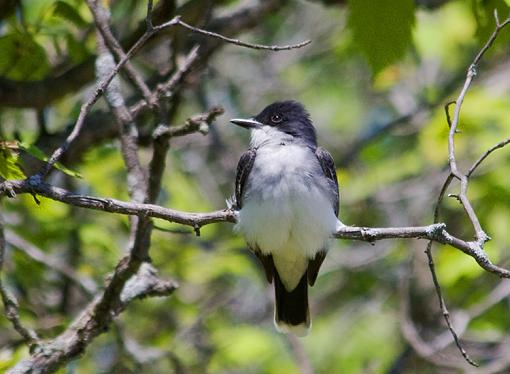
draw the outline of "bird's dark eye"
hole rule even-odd
[[[276,114],[270,117],[271,121],[271,122],[276,124],[281,122],[282,121],[282,117],[280,115]]]

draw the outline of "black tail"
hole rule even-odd
[[[308,333],[310,326],[310,319],[308,301],[308,295],[307,272],[305,272],[295,289],[289,293],[285,288],[275,268],[274,275],[275,303],[275,323],[279,331],[286,333],[292,333],[298,336],[303,336]]]

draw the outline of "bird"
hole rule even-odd
[[[302,104],[293,100],[273,102],[255,116],[247,119],[231,119],[231,123],[251,130],[250,146],[241,156],[237,165],[234,196],[230,202],[235,211],[237,220],[234,230],[243,235],[249,248],[258,258],[264,269],[267,281],[274,284],[275,307],[274,312],[275,328],[282,333],[290,333],[300,337],[308,335],[311,325],[308,298],[308,286],[313,286],[326,255],[332,235],[344,224],[338,219],[339,207],[339,191],[335,165],[332,155],[325,149],[318,146],[316,132],[309,114]]]

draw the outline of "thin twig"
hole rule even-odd
[[[170,145],[169,142],[170,137],[167,132],[171,128],[168,122],[168,116],[165,110],[165,106],[161,105],[160,123],[153,133],[153,152],[149,166],[149,177],[147,191],[147,197],[149,202],[155,202],[158,196],[164,171],[166,164],[166,156]],[[198,57],[198,46],[194,46],[186,57],[183,63],[165,84],[158,86],[155,95],[158,100],[163,97],[168,98],[172,96],[175,90],[189,73]]]
[[[495,11],[495,17],[496,25],[495,29],[488,40],[476,56],[467,71],[466,78],[462,89],[458,97],[455,101],[455,109],[453,118],[450,125],[450,129],[448,139],[448,156],[451,173],[461,182],[460,191],[458,198],[462,205],[472,224],[475,231],[476,240],[479,246],[479,250],[483,251],[483,246],[490,238],[484,231],[474,210],[467,196],[468,182],[468,177],[460,171],[457,165],[455,150],[455,142],[454,140],[460,118],[460,112],[466,94],[473,80],[477,73],[477,66],[481,59],[494,42],[502,28],[510,23],[510,16],[501,24]]]
[[[438,280],[432,255],[431,250],[433,241],[429,241],[427,247],[426,252],[428,259],[428,263],[434,285],[437,295],[441,312],[446,323],[447,327],[451,334],[457,347],[466,361],[477,368],[479,364],[472,360],[467,352],[463,347],[457,334],[451,322],[450,315],[443,297],[441,288]]]
[[[199,57],[198,50],[199,52],[199,46],[195,45],[189,52],[183,62],[167,81],[158,85],[150,100],[154,102],[158,102],[162,99],[169,100],[174,95],[175,91],[182,83],[184,79],[190,72]],[[147,102],[145,100],[141,100],[130,107],[130,111],[133,117],[135,117],[148,106]]]
[[[490,148],[471,166],[466,175],[467,178],[470,178],[473,173],[478,167],[489,155],[495,151],[504,147],[508,144],[510,143],[510,138],[508,138],[498,143]]]
[[[446,119],[449,127],[448,144],[448,156],[450,172],[440,192],[434,211],[434,223],[438,222],[439,207],[446,191],[453,178],[460,180],[460,193],[455,196],[461,203],[475,231],[476,242],[470,242],[470,252],[476,254],[479,259],[486,263],[491,263],[483,248],[484,244],[491,238],[484,231],[474,210],[467,196],[468,184],[468,179],[471,174],[486,157],[496,149],[500,148],[507,144],[503,141],[487,151],[471,168],[467,174],[463,174],[458,167],[455,152],[455,135],[459,124],[461,107],[468,90],[473,80],[477,73],[477,66],[483,56],[491,46],[495,40],[500,30],[510,22],[510,17],[506,19],[503,23],[500,23],[496,11],[495,14],[496,28],[488,40],[476,56],[467,71],[466,78],[462,89],[459,95],[455,101],[451,101],[445,105]],[[432,250],[433,241],[431,239],[427,245],[426,251],[429,267],[443,317],[457,347],[467,362],[474,366],[479,366],[469,356],[463,347],[450,319],[450,315],[447,308],[437,276],[433,259]],[[450,119],[449,106],[455,103],[455,107],[453,119]],[[481,261],[477,260],[480,265]]]
[[[262,50],[281,51],[301,48],[311,43],[311,40],[306,40],[302,42],[294,44],[279,46],[281,45],[267,45],[251,43],[245,42],[238,39],[227,37],[223,35],[219,34],[215,32],[204,30],[200,28],[190,25],[186,23],[179,18],[177,24],[187,29],[200,34],[210,37],[216,38],[228,43],[253,49]]]
[[[497,11],[497,9],[494,10],[494,15],[496,26],[496,27],[494,31],[489,38],[489,39],[476,56],[472,64],[472,66],[476,68],[481,59],[487,51],[492,45],[496,39],[500,31],[506,26],[510,23],[510,17],[506,18],[503,23],[500,23]]]
[[[51,169],[54,164],[59,161],[62,156],[79,135],[83,126],[84,120],[93,106],[97,101],[113,78],[119,71],[142,46],[155,34],[166,28],[178,25],[198,33],[230,43],[249,48],[256,49],[263,49],[275,51],[279,51],[300,48],[310,43],[309,40],[296,44],[283,46],[273,45],[271,46],[244,42],[237,39],[230,38],[214,32],[204,30],[190,25],[182,21],[179,15],[168,21],[155,27],[150,19],[147,23],[149,27],[128,52],[124,54],[116,66],[106,78],[99,83],[97,88],[91,97],[81,106],[80,113],[71,133],[61,146],[55,150],[48,161],[39,173],[39,177],[44,177]],[[149,15],[152,8],[152,3],[149,3],[148,8]],[[151,105],[150,101],[147,105]]]
[[[214,120],[219,115],[223,114],[224,109],[220,107],[214,107],[207,111],[207,112],[195,115],[187,119],[183,125],[161,129],[159,131],[158,136],[167,136],[171,138],[174,137],[184,136],[192,133],[199,132],[203,134],[207,134],[210,125]]]
[[[153,27],[152,16],[153,4],[153,0],[148,0],[147,3],[146,22],[146,26],[147,30],[151,30]]]
[[[400,307],[400,327],[402,334],[412,347],[417,354],[437,366],[441,367],[445,367],[458,369],[459,367],[452,362],[448,361],[441,355],[436,354],[436,349],[427,342],[423,340],[415,324],[412,319],[410,300],[410,282],[411,272],[409,268],[408,272],[399,283]]]
[[[55,150],[48,161],[39,173],[38,176],[43,178],[49,172],[54,164],[59,161],[62,156],[67,150],[69,147],[79,136],[84,123],[85,118],[88,114],[93,106],[104,92],[106,88],[119,71],[125,64],[146,42],[152,36],[156,33],[164,29],[175,25],[178,21],[178,17],[174,17],[173,19],[163,24],[146,31],[126,54],[117,64],[113,70],[101,81],[91,97],[81,106],[80,113],[72,131],[60,147]]]
[[[113,34],[109,25],[110,19],[109,10],[105,9],[98,0],[87,0],[87,4],[93,16],[96,28],[104,39],[110,51],[120,60],[127,56],[122,47]],[[150,105],[154,105],[156,103],[150,102],[151,95],[151,91],[144,81],[142,77],[131,62],[127,60],[124,66],[124,69],[128,76],[135,86]]]

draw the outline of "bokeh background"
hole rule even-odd
[[[458,95],[470,63],[494,28],[493,9],[498,8],[500,20],[509,14],[508,2],[503,0],[325,1],[276,1],[274,10],[234,35],[246,41],[268,44],[288,44],[311,39],[309,47],[281,52],[257,51],[223,43],[190,75],[178,96],[173,99],[171,124],[179,125],[192,115],[218,104],[226,109],[206,135],[198,134],[172,139],[159,205],[181,210],[202,212],[225,208],[227,197],[232,193],[236,162],[248,143],[249,133],[229,124],[229,118],[254,115],[273,100],[294,99],[305,103],[316,126],[320,144],[331,152],[337,164],[341,198],[340,219],[350,226],[406,226],[431,224],[438,192],[448,173],[447,140],[448,126],[443,105]],[[448,338],[424,253],[426,242],[417,240],[390,240],[373,243],[334,241],[316,284],[309,292],[314,325],[310,336],[300,339],[278,334],[273,327],[272,288],[267,285],[258,262],[229,223],[206,225],[198,238],[187,228],[156,220],[150,255],[160,275],[177,280],[181,287],[169,298],[149,298],[132,304],[102,336],[98,337],[81,358],[68,366],[62,373],[436,373],[464,371],[465,363]],[[92,60],[97,48],[91,15],[83,1],[24,0],[0,2],[0,92],[8,83],[44,80],[51,89],[52,75]],[[29,194],[2,201],[7,229],[101,286],[120,258],[128,242],[128,219],[123,216],[79,209],[43,198],[38,206]],[[482,270],[473,259],[450,247],[435,245],[434,252],[438,276],[453,319],[470,354],[485,365],[508,356],[510,317],[508,306],[509,284]],[[480,65],[475,84],[467,95],[456,140],[459,164],[465,171],[487,148],[509,136],[510,120],[510,29],[504,30]],[[22,320],[47,339],[57,335],[83,308],[89,299],[70,281],[50,267],[40,264],[11,242],[2,276],[10,290],[18,297]],[[89,195],[128,200],[125,169],[116,138],[107,131],[108,107],[101,99],[90,116],[88,130],[101,134],[63,161],[83,178],[77,178],[58,172],[51,174],[52,183]],[[0,138],[35,144],[48,155],[75,121],[81,104],[94,87],[94,79],[68,83],[74,88],[40,105],[14,105],[0,94]],[[491,240],[485,247],[493,262],[509,266],[510,171],[508,151],[502,149],[485,162],[470,182],[469,196]],[[174,69],[196,37],[182,29],[145,47],[133,61],[152,85]],[[258,5],[253,1],[166,0],[175,8],[167,17],[182,13],[190,23],[206,28],[216,19],[241,7]],[[146,2],[131,0],[108,1],[115,34],[124,41],[145,17]],[[29,354],[4,317],[0,315],[0,372]],[[440,216],[452,233],[471,241],[473,230],[456,199],[445,199]],[[410,327],[428,342],[444,341],[432,358],[423,357],[410,340]],[[149,117],[139,122],[142,161],[149,162],[148,135],[157,123]],[[36,161],[23,151],[20,155],[27,176]],[[136,98],[136,91],[124,80],[125,95]],[[236,23],[220,25],[227,32]],[[503,361],[501,373],[510,370]],[[449,192],[459,191],[455,182]]]

